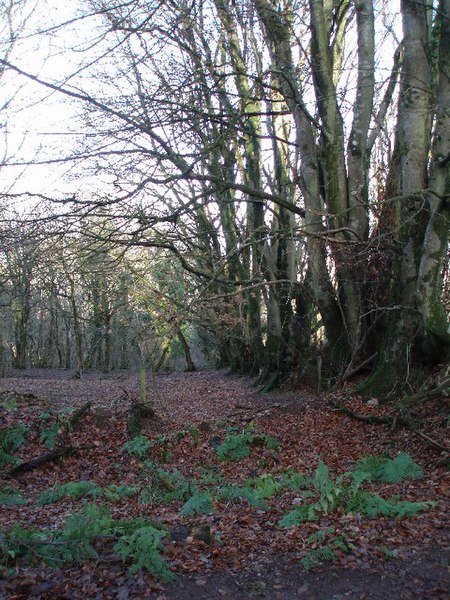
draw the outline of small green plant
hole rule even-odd
[[[419,465],[412,460],[411,456],[407,453],[401,453],[393,459],[375,456],[369,456],[364,458],[357,462],[353,474],[353,478],[360,478],[362,474],[367,480],[390,483],[397,483],[409,479],[413,479],[423,477],[423,472]]]
[[[299,562],[307,572],[308,571],[319,566],[325,562],[334,562],[337,557],[334,550],[340,549],[338,550],[348,551],[349,547],[343,535],[336,536],[334,528],[327,528],[309,536],[306,541],[309,544],[317,546],[307,552],[307,553]]]
[[[245,481],[245,486],[253,489],[258,496],[264,499],[272,497],[282,489],[283,485],[281,481],[276,480],[274,476],[268,472],[257,477],[250,478]]]
[[[142,474],[145,479],[150,481],[150,485],[144,485],[140,495],[139,502],[143,504],[157,505],[164,504],[168,504],[175,501],[185,501],[198,490],[195,482],[185,478],[182,474],[177,471],[171,473],[159,467],[154,463],[146,460],[144,469]]]
[[[375,549],[382,553],[385,557],[390,558],[395,558],[399,555],[395,549],[393,550],[385,546],[375,546]]]
[[[256,434],[254,431],[254,424],[250,423],[249,427],[244,432],[238,432],[234,429],[229,430],[224,442],[217,446],[216,450],[219,460],[226,461],[242,460],[250,455],[250,446],[264,446],[269,449],[274,450],[280,448],[280,443],[272,436],[264,434]]]
[[[136,456],[142,458],[147,455],[149,448],[153,445],[150,441],[146,436],[142,435],[137,435],[127,442],[122,446],[123,451],[127,452],[128,454]]]
[[[321,565],[325,562],[332,562],[336,560],[336,556],[334,552],[332,547],[328,545],[326,545],[310,550],[299,562],[303,567],[306,572]]]
[[[228,433],[225,439],[225,441],[216,448],[218,459],[222,461],[234,461],[241,460],[248,457],[250,454],[250,445],[253,439],[253,435],[247,432],[239,434],[233,433]]]
[[[220,472],[216,466],[210,467],[206,467],[200,466],[200,476],[199,480],[202,485],[207,486],[215,486],[215,487],[219,486],[223,483],[223,479]]]
[[[279,520],[278,525],[281,527],[288,528],[293,527],[299,525],[304,522],[309,521],[315,521],[319,518],[317,509],[314,504],[311,505],[307,504],[303,504],[285,515]]]
[[[39,419],[43,420],[44,421],[48,421],[52,419],[52,415],[51,413],[47,411],[44,411],[39,414]]]
[[[27,501],[21,496],[18,489],[9,485],[5,485],[0,492],[0,505],[5,507],[10,506],[17,506],[21,505],[26,504]]]
[[[138,487],[136,486],[116,485],[112,484],[103,489],[102,494],[106,499],[112,502],[118,501],[122,499],[132,497],[136,495],[138,491]]]
[[[19,558],[23,558],[25,562],[30,562],[34,556],[39,555],[39,549],[45,539],[45,534],[37,532],[33,530],[24,529],[20,524],[15,523],[10,530],[1,532],[0,555],[0,566],[8,568],[11,562]]]
[[[11,412],[16,411],[18,407],[18,403],[16,398],[12,398],[4,397],[0,399],[0,405],[4,410],[11,411]]]
[[[60,544],[60,555],[56,558],[63,562],[78,562],[88,559],[97,557],[97,553],[93,545],[93,541],[96,536],[112,534],[114,527],[114,522],[107,508],[91,503],[84,505],[81,511],[70,514],[67,518],[62,529],[56,536],[56,540],[60,542],[66,542]]]
[[[86,504],[81,511],[69,515],[60,530],[38,532],[31,529],[24,529],[16,523],[9,531],[2,531],[0,538],[0,566],[8,568],[9,564],[19,558],[28,563],[39,559],[51,566],[60,566],[68,562],[77,562],[98,557],[95,547],[96,539],[103,536],[113,537],[117,539],[114,549],[124,560],[131,560],[131,572],[136,573],[140,568],[145,568],[154,575],[166,580],[175,578],[160,553],[163,548],[161,542],[166,533],[159,524],[141,517],[130,521],[112,519],[108,509],[94,504]]]
[[[303,504],[284,516],[279,522],[280,527],[292,527],[306,521],[318,520],[320,514],[330,513],[342,506],[346,513],[358,513],[370,517],[381,516],[402,518],[415,515],[419,512],[435,504],[431,502],[415,502],[401,501],[397,496],[386,500],[361,488],[364,481],[400,482],[406,478],[422,477],[422,471],[407,454],[403,454],[392,460],[381,457],[370,456],[358,462],[353,470],[345,473],[334,480],[330,479],[327,465],[320,461],[314,476],[310,481],[316,500],[310,503]]]
[[[144,486],[140,492],[138,502],[143,505],[158,506],[164,503],[164,492],[158,487],[155,488],[152,484],[151,486]]]
[[[134,574],[142,568],[146,568],[151,574],[164,580],[169,581],[174,580],[175,576],[172,571],[168,568],[167,563],[161,555],[162,546],[161,539],[167,535],[167,532],[157,529],[151,525],[139,528],[129,536],[121,538],[115,546],[114,550],[125,560],[131,558],[133,563],[129,570],[130,574]]]
[[[212,504],[212,498],[211,494],[207,493],[199,493],[197,492],[187,500],[180,511],[180,516],[188,516],[206,514],[211,514],[214,512],[214,508]]]
[[[402,518],[415,516],[417,513],[432,507],[436,504],[430,501],[420,502],[400,501],[398,496],[394,496],[387,500],[377,495],[363,491],[350,498],[346,507],[348,513],[358,513],[370,517],[383,516],[389,518]]]
[[[40,441],[49,449],[53,449],[57,442],[60,429],[60,423],[56,423],[50,427],[41,430],[40,435]]]
[[[264,473],[260,476],[247,479],[242,486],[235,485],[221,486],[219,497],[225,500],[243,499],[253,506],[265,510],[269,508],[265,500],[277,494],[284,489],[296,490],[306,486],[311,485],[311,480],[297,472],[290,470],[281,474],[276,477],[269,473]],[[304,493],[305,497],[309,493],[305,491]]]
[[[192,426],[192,427],[189,428],[188,431],[191,436],[193,440],[195,445],[198,446],[200,442],[200,432],[198,428]]]
[[[38,497],[37,503],[41,506],[58,502],[68,497],[77,500],[88,495],[92,495],[94,498],[101,494],[101,489],[94,482],[81,480],[77,482],[69,482],[44,492]]]
[[[41,442],[49,449],[53,449],[56,445],[59,436],[62,430],[71,430],[71,424],[68,415],[73,409],[70,407],[62,407],[56,412],[44,411],[40,413],[39,418],[49,426],[41,429],[39,437]],[[51,425],[48,423],[54,421]]]
[[[219,499],[233,501],[237,499],[240,500],[246,500],[250,505],[263,510],[267,510],[268,508],[267,504],[263,498],[257,494],[255,490],[251,488],[234,485],[226,486],[220,489]]]
[[[311,479],[308,477],[292,469],[288,469],[285,473],[281,474],[280,482],[283,487],[290,490],[298,490],[308,488],[311,484]]]
[[[14,452],[22,446],[29,429],[28,425],[21,424],[14,426],[5,428],[0,431],[0,465],[13,464],[17,464],[20,460],[10,454]]]

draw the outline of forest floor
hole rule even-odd
[[[184,600],[266,598],[270,600],[303,599],[367,599],[448,598],[450,579],[448,565],[449,498],[448,471],[440,449],[408,429],[360,422],[331,406],[326,395],[319,399],[307,389],[261,394],[248,379],[231,376],[222,371],[162,374],[148,380],[147,394],[157,416],[142,421],[142,436],[131,441],[127,423],[131,402],[139,399],[139,375],[125,372],[106,375],[91,372],[74,381],[65,370],[29,370],[0,379],[0,433],[17,426],[13,443],[3,445],[15,461],[28,461],[49,452],[56,442],[72,451],[62,459],[49,461],[27,472],[10,472],[14,464],[0,465],[0,599],[80,598]],[[154,571],[177,576],[172,583],[152,575],[144,568],[130,575],[131,550],[125,563],[112,546],[117,540],[99,530],[89,546],[96,555],[78,562],[46,566],[41,559],[48,552],[71,542],[57,536],[70,514],[80,512],[87,523],[93,504],[107,507],[112,519],[150,518],[161,533],[161,563],[155,562]],[[387,479],[362,481],[363,495],[350,496],[351,478],[335,479],[355,466],[356,461],[370,454],[394,459],[407,453],[420,466],[424,475],[392,483]],[[422,433],[445,446],[448,432],[448,410],[443,403],[429,402],[414,416],[422,418]],[[350,409],[361,414],[390,415],[393,408],[354,397],[340,399]],[[375,517],[370,515],[370,494],[390,500]],[[72,414],[89,401],[91,408],[68,426]],[[357,497],[367,508],[349,510],[349,501]],[[406,502],[426,502],[416,511]],[[24,534],[31,529],[41,532],[41,538]],[[279,522],[289,512],[295,520]],[[77,488],[66,485],[87,482]]]

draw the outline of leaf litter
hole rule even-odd
[[[143,517],[162,524],[168,535],[162,538],[165,560],[178,579],[173,583],[162,582],[143,570],[131,576],[127,564],[104,543],[96,559],[50,569],[36,559],[29,565],[18,559],[1,574],[0,591],[6,598],[184,598],[251,597],[284,598],[326,598],[331,597],[384,598],[389,583],[389,598],[446,598],[449,584],[447,562],[449,500],[448,473],[438,450],[403,428],[394,429],[355,420],[330,406],[326,396],[318,400],[309,389],[260,394],[251,380],[217,371],[162,374],[148,380],[148,396],[157,418],[144,420],[141,435],[151,444],[140,453],[131,451],[127,420],[131,398],[139,398],[138,375],[126,372],[106,376],[91,372],[75,382],[63,371],[31,370],[0,381],[0,429],[21,425],[29,427],[23,444],[13,454],[19,460],[28,460],[46,451],[41,430],[91,401],[91,408],[77,428],[67,433],[67,440],[77,452],[57,462],[50,462],[13,480],[0,478],[1,489],[12,490],[21,503],[1,507],[0,528],[5,531],[16,523],[38,530],[58,530],[69,516],[91,501],[108,507],[113,520]],[[431,503],[412,517],[398,518],[349,514],[340,506],[291,528],[279,527],[280,519],[294,509],[310,504],[315,490],[278,485],[286,473],[298,473],[312,479],[321,460],[326,465],[333,481],[353,467],[358,460],[369,455],[393,458],[407,452],[422,470],[425,476],[396,483],[368,482],[367,489],[384,498],[399,497],[402,501]],[[431,404],[421,409],[428,435],[445,441],[446,425],[440,406]],[[228,438],[247,445],[237,460],[218,460],[218,450]],[[352,395],[351,409],[361,414],[389,415],[390,406],[369,404]],[[42,494],[63,489],[56,502],[42,504]],[[279,447],[269,447],[269,437],[279,441]],[[255,500],[255,489],[267,497]]]

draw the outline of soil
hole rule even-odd
[[[331,408],[326,397],[318,399],[307,389],[261,394],[250,380],[218,371],[203,371],[192,373],[169,373],[147,378],[147,395],[157,416],[144,425],[143,432],[150,440],[161,434],[171,441],[157,457],[168,471],[176,469],[188,476],[197,476],[202,466],[214,466],[216,441],[223,441],[224,426],[244,429],[250,426],[280,439],[283,449],[279,453],[256,447],[249,458],[221,464],[222,475],[236,483],[264,472],[280,473],[289,468],[312,474],[320,457],[337,474],[363,455],[407,452],[423,467],[425,478],[384,486],[382,496],[401,495],[402,499],[434,501],[431,509],[409,519],[366,519],[341,513],[323,516],[319,522],[282,530],[275,524],[298,500],[292,491],[270,499],[269,510],[258,510],[245,503],[218,502],[215,514],[188,518],[178,516],[182,503],[163,507],[143,505],[129,498],[111,508],[114,517],[143,515],[161,520],[173,534],[165,544],[166,560],[178,577],[174,583],[163,583],[142,570],[131,577],[119,557],[100,552],[97,560],[53,570],[38,562],[30,567],[17,561],[16,570],[0,572],[0,598],[9,600],[64,598],[188,600],[265,598],[277,600],[296,599],[368,599],[449,598],[450,586],[448,536],[448,472],[437,447],[427,445],[410,431],[357,422]],[[133,457],[124,457],[121,449],[128,436],[126,423],[131,401],[139,401],[139,376],[128,372],[110,374],[89,373],[74,381],[67,370],[33,370],[9,373],[0,383],[0,399],[16,400],[15,410],[0,409],[0,428],[20,421],[36,423],[42,411],[61,410],[65,405],[75,409],[90,400],[92,409],[76,431],[70,432],[70,443],[79,449],[75,455],[24,474],[12,482],[29,501],[24,506],[0,508],[0,529],[16,522],[36,528],[55,528],[80,505],[69,499],[54,505],[38,506],[36,500],[38,493],[67,481],[92,480],[100,485],[137,482],[143,462]],[[337,553],[336,561],[306,572],[299,561],[307,551],[306,537],[324,527],[333,527],[350,541],[351,552]],[[420,409],[426,435],[445,444],[446,428],[442,405],[438,403]],[[352,409],[359,413],[389,414],[390,408],[352,396]],[[36,433],[16,454],[26,461],[45,452]],[[198,524],[208,527],[214,538],[206,542],[191,533]],[[0,486],[11,484],[11,480],[0,479]],[[191,435],[173,435],[182,430]]]

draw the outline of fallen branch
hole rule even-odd
[[[22,463],[11,469],[5,474],[5,478],[13,478],[35,469],[46,463],[68,456],[78,449],[70,445],[66,445],[66,438],[67,434],[75,429],[83,416],[91,408],[91,402],[88,401],[76,411],[71,416],[63,425],[62,430],[57,439],[56,447],[38,457]]]
[[[17,477],[38,467],[47,463],[72,454],[77,449],[72,446],[60,446],[36,458],[26,462],[23,462],[7,472],[4,477],[7,478],[12,478]]]

